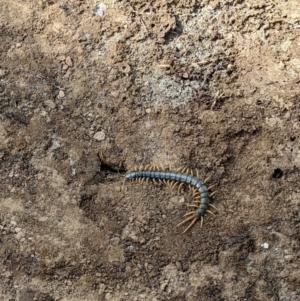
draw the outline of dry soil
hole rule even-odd
[[[75,1],[59,0],[34,0],[14,1],[0,0],[0,279],[0,299],[4,301],[138,300],[217,301],[253,300],[287,301],[300,299],[300,186],[300,8],[298,0],[202,0],[157,0],[145,1],[131,0]],[[212,203],[220,210],[216,217],[206,213],[203,227],[198,223],[186,234],[181,233],[185,227],[176,227],[186,213],[192,198],[188,188],[178,190],[150,183],[124,182],[124,173],[115,171],[122,165],[127,171],[146,164],[156,164],[164,168],[185,166],[199,170],[201,179],[211,177],[208,185],[215,185]],[[99,151],[114,165],[109,168],[99,161]]]

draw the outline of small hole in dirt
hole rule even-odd
[[[283,174],[283,171],[279,168],[275,168],[277,169],[274,169],[272,177],[275,178],[281,178]]]
[[[295,141],[296,137],[290,137],[290,141]]]

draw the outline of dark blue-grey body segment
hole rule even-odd
[[[192,185],[198,190],[201,197],[201,201],[197,209],[194,214],[194,217],[197,219],[204,215],[206,209],[207,209],[209,202],[209,195],[208,190],[205,184],[198,178],[190,174],[173,171],[162,171],[142,170],[137,171],[133,171],[126,174],[126,179],[141,178],[153,178],[160,179],[173,180],[186,183]]]

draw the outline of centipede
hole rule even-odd
[[[181,167],[175,171],[169,170],[159,170],[160,168],[155,165],[153,166],[140,167],[138,170],[130,171],[125,174],[125,179],[135,179],[141,182],[151,179],[156,182],[164,183],[171,188],[175,188],[178,184],[180,189],[185,183],[191,188],[193,197],[193,202],[187,206],[194,208],[194,210],[185,214],[184,216],[184,220],[177,224],[177,228],[190,222],[183,232],[184,234],[189,230],[200,220],[200,226],[202,229],[204,218],[205,212],[215,215],[215,213],[209,209],[213,208],[215,211],[219,211],[214,205],[210,204],[210,200],[213,194],[217,192],[210,193],[211,188],[215,186],[215,185],[208,187],[206,186],[206,182],[211,178],[208,178],[203,181],[200,180],[198,171],[194,172],[190,169],[186,167]]]

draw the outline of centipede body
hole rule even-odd
[[[167,180],[174,181],[174,183],[185,183],[193,187],[195,191],[194,194],[194,204],[190,205],[192,207],[196,207],[196,210],[194,212],[190,212],[186,214],[187,218],[176,226],[180,226],[190,221],[192,222],[189,225],[184,231],[184,233],[190,229],[200,218],[201,222],[201,228],[203,223],[203,215],[207,212],[213,214],[210,210],[206,209],[210,206],[216,209],[213,205],[209,204],[209,188],[205,185],[205,181],[202,181],[197,177],[192,174],[186,172],[186,169],[179,171],[155,170],[151,169],[140,169],[142,170],[133,171],[129,172],[125,175],[126,179],[132,179],[147,178],[163,180]]]

